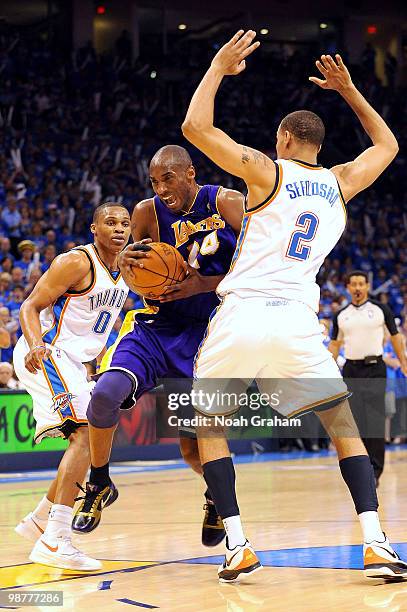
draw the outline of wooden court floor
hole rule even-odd
[[[170,463],[161,469],[135,464],[117,464],[114,480],[121,492],[118,501],[104,512],[101,525],[91,535],[74,538],[76,545],[91,555],[104,560],[103,569],[92,575],[79,575],[30,563],[27,558],[32,546],[14,533],[13,526],[31,509],[46,490],[48,480],[23,480],[12,482],[10,476],[0,475],[0,608],[6,606],[2,598],[2,589],[13,588],[64,592],[63,608],[40,607],[14,607],[23,610],[121,611],[149,609],[196,612],[318,611],[407,610],[407,581],[393,584],[365,580],[360,569],[362,560],[359,527],[348,492],[341,479],[334,456],[273,460],[261,455],[261,461],[249,460],[237,465],[238,493],[247,534],[266,567],[249,580],[238,585],[219,584],[215,573],[224,548],[207,549],[200,542],[204,483],[189,470]],[[407,450],[399,450],[387,454],[387,464],[379,489],[380,510],[383,527],[398,551],[407,559]]]

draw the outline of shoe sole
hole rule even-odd
[[[30,561],[43,565],[53,567],[60,569],[64,569],[73,571],[78,572],[84,572],[88,573],[97,571],[102,568],[102,563],[98,567],[90,568],[86,568],[74,567],[70,566],[66,563],[61,560],[55,559],[50,559],[47,555],[40,552],[36,552],[33,554],[32,552],[29,556]]]
[[[232,583],[239,582],[246,579],[251,576],[255,573],[263,569],[263,566],[259,563],[260,564],[249,572],[245,572],[243,569],[236,577],[230,579],[222,578],[219,577],[218,579],[220,583]]]
[[[365,578],[370,579],[383,579],[387,580],[402,579],[407,579],[407,570],[402,573],[398,573],[394,572],[391,568],[385,566],[381,566],[383,567],[372,569],[365,569],[364,574]]]

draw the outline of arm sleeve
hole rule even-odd
[[[385,324],[391,336],[395,336],[398,332],[397,327],[395,320],[394,315],[390,307],[384,304],[381,304],[381,308],[384,315],[384,318]]]

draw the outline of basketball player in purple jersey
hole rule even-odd
[[[109,460],[114,433],[119,419],[120,408],[130,408],[139,397],[156,386],[159,379],[192,378],[194,358],[205,332],[210,315],[219,304],[215,289],[228,271],[235,248],[243,214],[243,196],[238,192],[218,186],[197,184],[191,158],[184,148],[172,144],[159,149],[150,162],[150,180],[156,195],[141,202],[135,207],[132,217],[132,234],[134,242],[124,253],[119,266],[142,265],[143,259],[148,259],[148,241],[163,241],[176,247],[188,263],[188,275],[184,281],[168,289],[160,301],[149,301],[145,309],[128,313],[114,349],[102,363],[102,373],[93,392],[88,410],[91,462],[90,480],[86,487],[86,495],[74,518],[72,526],[74,531],[84,533],[92,531],[99,523],[102,508],[116,491],[109,477]],[[208,489],[206,493],[206,510],[201,541],[208,546],[214,546],[222,540],[225,534]],[[195,433],[181,431],[180,444],[183,457],[197,473],[202,474]]]

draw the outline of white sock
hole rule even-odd
[[[47,521],[49,513],[52,507],[52,502],[48,500],[46,496],[44,496],[39,503],[32,513],[34,518],[39,520],[40,521]]]
[[[363,534],[363,538],[365,543],[373,541],[373,540],[381,542],[385,541],[385,537],[380,525],[378,514],[376,511],[367,511],[359,514],[358,517],[359,518]]]
[[[44,535],[51,539],[54,539],[60,537],[71,537],[71,525],[73,512],[73,508],[69,506],[58,504],[53,504],[49,516],[47,525],[45,530]]]
[[[234,549],[237,545],[244,545],[246,541],[241,522],[240,515],[233,516],[223,519],[223,522],[227,536],[228,546],[230,550]]]

